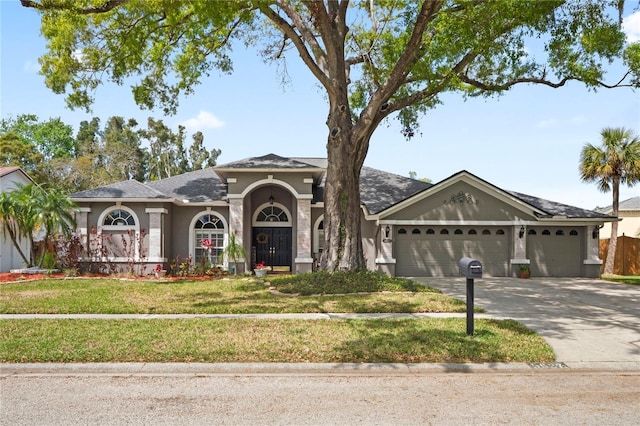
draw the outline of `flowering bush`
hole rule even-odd
[[[267,265],[266,265],[265,261],[260,261],[254,265],[254,269],[267,269]]]

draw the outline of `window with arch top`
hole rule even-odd
[[[194,226],[195,256],[195,262],[198,263],[204,260],[208,261],[211,265],[222,264],[222,254],[224,247],[225,225],[221,218],[212,213],[207,213],[198,217]]]

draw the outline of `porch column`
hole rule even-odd
[[[147,258],[148,262],[163,264],[168,260],[164,257],[164,223],[162,215],[168,213],[167,209],[163,208],[146,208],[145,211],[149,216],[148,245],[148,254]]]
[[[519,265],[529,265],[531,260],[526,257],[527,235],[527,227],[522,224],[517,224],[513,226],[513,250],[514,258],[510,260],[511,266],[511,272],[517,276],[519,269]]]
[[[311,253],[311,234],[312,230],[311,219],[311,199],[305,199],[297,199],[297,222],[296,238],[297,256],[295,259],[296,273],[312,272],[313,260]]]
[[[243,219],[244,215],[243,210],[243,198],[233,198],[229,197],[229,235],[235,233],[236,241],[244,247],[248,256],[251,256],[245,244],[243,228]],[[244,259],[237,263],[238,273],[242,273],[249,270],[246,266],[248,259]],[[226,238],[225,244],[228,244],[228,238]]]
[[[380,242],[379,247],[380,247],[378,255],[375,261],[379,270],[391,276],[395,276],[395,268],[396,260],[393,256],[393,225],[381,224],[379,230]]]
[[[86,253],[88,252],[89,242],[89,232],[88,215],[91,211],[91,207],[80,207],[76,214],[76,229],[79,234],[80,241]]]
[[[600,277],[602,261],[599,256],[599,235],[600,227],[597,225],[593,226],[585,226],[584,228],[586,244],[586,253],[584,261],[583,259],[584,269],[584,276],[592,278],[596,278]]]

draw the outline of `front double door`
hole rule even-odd
[[[252,244],[255,249],[255,263],[264,261],[267,266],[282,270],[291,270],[292,250],[292,229],[289,227],[254,227],[253,234]]]

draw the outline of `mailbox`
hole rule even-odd
[[[482,278],[482,266],[481,262],[472,258],[466,257],[462,257],[459,262],[459,270],[460,274],[468,279]]]

